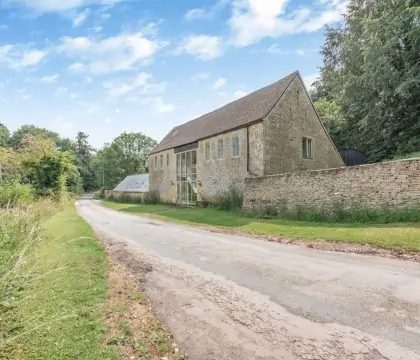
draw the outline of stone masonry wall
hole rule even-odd
[[[264,120],[264,175],[280,174],[289,171],[313,170],[320,169],[333,168],[343,166],[344,164],[338,152],[329,138],[314,109],[300,77],[297,75],[272,111]],[[304,159],[302,153],[302,137],[312,138],[313,156],[311,159]]]
[[[311,208],[318,208],[339,203],[345,206],[364,206],[372,208],[376,208],[382,205],[392,205],[399,206],[420,204],[420,159],[410,159],[397,161],[331,169],[290,173],[245,179],[244,200],[244,209],[248,210],[263,208],[267,206],[272,206],[279,209],[285,206],[290,209],[299,204]]]
[[[158,191],[160,195],[161,201],[171,203],[176,203],[176,155],[173,148],[169,150],[163,151],[149,156],[149,191]],[[163,163],[160,167],[160,158],[161,154],[163,157]],[[167,164],[167,153],[169,156],[169,167]],[[155,159],[156,158],[157,163],[155,166]]]

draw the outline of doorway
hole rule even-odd
[[[197,199],[197,154],[196,150],[179,153],[177,155],[176,165],[177,169],[177,204],[189,206],[190,205],[196,205]]]

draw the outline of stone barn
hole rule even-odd
[[[192,205],[202,201],[211,201],[219,194],[228,190],[232,184],[243,190],[245,177],[256,177],[293,171],[323,169],[343,166],[344,164],[314,108],[299,72],[295,72],[274,83],[196,119],[174,128],[149,155],[150,191],[158,191],[162,201],[187,205]]]

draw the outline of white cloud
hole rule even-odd
[[[26,45],[5,45],[0,47],[0,63],[6,64],[9,68],[14,69],[20,69],[34,66],[41,62],[46,56],[46,52],[41,50],[28,48]]]
[[[167,102],[166,102],[160,97],[157,97],[153,98],[148,98],[141,101],[145,104],[151,105],[151,112],[157,115],[165,114],[174,112],[176,108],[174,104]]]
[[[191,80],[194,81],[201,80],[205,80],[209,78],[210,76],[210,74],[206,72],[201,72],[203,73],[199,73],[191,77]]]
[[[233,0],[232,5],[233,9],[229,24],[233,37],[233,43],[237,46],[247,46],[257,42],[266,37],[270,37],[275,38],[287,34],[291,34],[317,31],[326,25],[341,20],[341,16],[346,10],[347,0],[329,0],[314,2],[311,7],[301,7],[290,12],[286,12],[288,0]]]
[[[176,51],[177,54],[182,54],[184,53],[192,55],[199,59],[204,61],[211,60],[215,58],[220,57],[222,54],[221,38],[217,36],[197,35],[198,36],[192,35],[184,39],[179,46]]]
[[[319,78],[319,73],[314,73],[309,75],[308,75],[304,77],[303,76],[303,80],[307,89],[309,90],[310,89],[312,84]]]
[[[225,78],[221,77],[222,78],[219,78],[213,83],[211,87],[213,88],[211,89],[219,89],[223,87],[227,84],[227,80]]]
[[[235,91],[233,95],[233,97],[234,99],[238,99],[243,97],[247,95],[248,95],[248,93],[242,90],[237,90],[239,91]]]
[[[184,18],[188,21],[190,21],[202,19],[210,19],[214,17],[219,11],[223,10],[230,0],[218,0],[213,6],[206,9],[202,8],[194,8],[189,10],[184,16]]]
[[[120,2],[120,0],[10,0],[10,2],[22,5],[28,8],[38,12],[61,12],[79,8],[89,5],[111,5]]]
[[[108,117],[106,117],[104,121],[104,122],[108,124],[112,122],[112,119]]]
[[[206,12],[204,9],[200,8],[196,8],[188,11],[184,16],[186,20],[190,21],[200,19],[205,17],[206,16]]]
[[[87,19],[90,13],[90,11],[89,9],[85,9],[85,10],[79,13],[77,13],[73,19],[73,27],[78,27],[84,23]]]
[[[67,93],[68,91],[69,90],[65,87],[58,87],[55,92],[54,95],[54,97],[59,97]]]
[[[289,55],[296,55],[303,56],[305,55],[305,51],[301,49],[291,50],[287,50],[283,49],[276,44],[274,44],[269,47],[268,47],[266,51],[270,54]]]
[[[152,77],[150,74],[142,72],[138,74],[136,78],[123,81],[117,81],[104,83],[103,86],[106,91],[108,96],[112,98],[121,96],[130,93],[134,92],[139,95],[142,94],[157,94],[165,92],[167,84],[166,82],[156,83],[151,82]]]
[[[55,83],[59,77],[59,74],[52,74],[54,75],[45,76],[40,78],[40,81],[46,83]]]
[[[72,38],[66,37],[61,39],[61,43],[57,48],[58,52],[62,53],[72,58],[76,58],[78,61],[70,66],[70,70],[77,72],[84,72],[97,75],[110,73],[120,71],[131,70],[141,63],[151,58],[164,44],[156,40],[146,38],[141,32],[135,33],[124,33],[111,37],[103,39],[96,39],[84,37],[78,37]]]

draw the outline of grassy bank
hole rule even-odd
[[[126,204],[104,201],[105,205],[116,210],[130,213],[143,215],[163,220],[184,224],[198,226],[211,226],[239,231],[244,233],[288,237],[314,241],[321,239],[334,242],[341,242],[363,244],[368,244],[387,249],[420,252],[420,223],[369,224],[347,223],[333,223],[301,221],[297,221],[278,219],[263,220],[254,218],[237,213],[208,208],[176,208],[165,205],[140,205]]]
[[[2,214],[0,239],[2,243],[2,248],[8,250],[2,253],[0,273],[0,299],[0,358],[15,359],[115,359],[116,357],[111,347],[102,345],[105,330],[102,324],[102,307],[107,298],[107,263],[105,251],[95,239],[91,229],[77,214],[73,205],[67,204],[61,209],[53,209],[54,215],[34,215],[33,209],[19,213]]]

